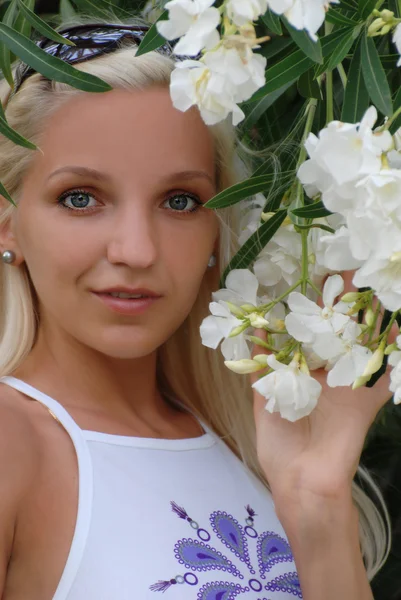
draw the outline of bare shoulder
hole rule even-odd
[[[6,577],[7,566],[11,555],[18,509],[24,498],[28,493],[39,467],[40,457],[40,444],[37,429],[27,404],[23,397],[14,390],[5,385],[0,385],[0,524],[0,597],[1,597]]]

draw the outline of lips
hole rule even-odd
[[[154,291],[146,288],[137,288],[121,287],[117,286],[101,290],[95,290],[94,293],[99,294],[104,294],[113,295],[114,298],[116,294],[122,294],[126,296],[140,296],[148,298],[158,298],[162,296]]]

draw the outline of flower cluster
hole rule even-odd
[[[238,104],[247,100],[265,84],[266,57],[254,52],[264,42],[271,39],[267,36],[257,38],[254,23],[269,9],[277,14],[285,16],[291,25],[298,29],[306,29],[313,40],[317,39],[316,33],[323,22],[330,1],[338,4],[338,0],[225,0],[219,9],[213,6],[215,0],[171,0],[164,5],[169,14],[167,20],[157,21],[156,26],[159,33],[168,40],[179,39],[174,48],[175,55],[195,57],[202,53],[201,59],[187,59],[177,62],[171,78],[170,91],[174,106],[182,111],[187,111],[192,105],[197,105],[206,124],[213,125],[232,114],[232,121],[234,125],[238,124],[245,116]]]
[[[242,374],[261,372],[262,377],[252,386],[267,399],[266,409],[272,412],[279,411],[284,418],[294,421],[310,413],[316,405],[322,386],[309,372],[322,367],[327,371],[327,385],[332,386],[363,386],[382,365],[385,354],[389,354],[389,364],[393,366],[390,389],[396,403],[401,402],[401,335],[393,346],[387,343],[390,330],[401,307],[401,212],[399,206],[401,191],[401,158],[399,135],[391,136],[387,125],[375,130],[377,111],[371,106],[359,124],[332,122],[316,136],[311,133],[304,144],[310,157],[299,167],[298,176],[312,202],[321,202],[333,215],[313,220],[314,227],[302,231],[288,217],[255,261],[252,270],[239,269],[229,272],[225,289],[214,293],[210,307],[212,315],[204,320],[201,329],[203,344],[216,349],[223,339],[221,348],[228,368]],[[263,211],[263,202],[256,202],[242,223],[241,243],[245,243],[268,216]],[[363,291],[344,294],[344,281],[338,271],[355,270],[353,281]],[[388,326],[378,335],[376,331],[382,307],[393,312]],[[263,353],[251,357],[250,343],[263,348]],[[265,339],[255,335],[254,329],[264,330]],[[358,322],[360,311],[364,312],[364,321]],[[318,290],[326,277],[322,293]]]

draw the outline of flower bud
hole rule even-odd
[[[371,357],[366,366],[362,376],[363,377],[369,376],[369,378],[380,369],[383,363],[384,353],[384,348],[382,343],[376,350]]]
[[[267,360],[269,355],[265,354],[262,354],[254,356],[253,360],[264,367],[268,365]]]
[[[385,355],[389,355],[394,351],[400,350],[399,349],[396,343],[390,344],[392,345],[387,346],[384,352]]]
[[[266,222],[274,216],[276,214],[273,212],[267,212],[269,213],[262,212],[261,217],[261,219],[265,222]]]
[[[249,323],[247,322],[242,325],[235,327],[228,336],[229,338],[234,337],[240,334],[244,331],[249,327]]]
[[[370,327],[374,324],[374,313],[372,309],[370,308],[369,307],[366,311],[365,316],[365,320],[366,324]]]
[[[242,318],[244,317],[244,312],[241,308],[234,304],[228,301],[226,301],[226,303],[231,313],[236,316]]]
[[[383,9],[380,14],[382,18],[386,23],[394,20],[395,13],[394,12],[387,9]]]
[[[240,309],[241,308],[245,313],[250,313],[254,312],[256,307],[254,305],[245,303],[246,304],[241,305]]]
[[[361,376],[356,379],[353,384],[352,387],[353,390],[358,389],[358,388],[363,386],[371,379],[371,375],[367,376]]]
[[[341,300],[346,303],[349,303],[358,301],[360,296],[360,293],[356,292],[348,292],[342,296]]]
[[[256,372],[261,370],[266,367],[255,360],[247,359],[243,359],[236,361],[225,361],[225,365],[232,371],[238,374],[248,374]]]
[[[260,315],[258,313],[254,312],[249,315],[249,320],[251,325],[256,328],[263,328],[268,326],[269,325],[269,321],[268,321]]]
[[[377,34],[379,34],[379,32],[385,23],[385,21],[380,17],[379,17],[372,22],[368,29],[368,34],[369,36],[373,36]]]

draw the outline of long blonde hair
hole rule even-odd
[[[225,367],[220,352],[210,350],[201,344],[199,330],[200,323],[207,313],[212,291],[219,287],[219,269],[212,269],[204,277],[196,303],[187,319],[158,352],[158,380],[160,388],[168,397],[177,398],[212,428],[268,488],[256,456],[251,386],[245,378],[235,375]],[[5,266],[0,263],[1,326],[0,353],[0,376],[10,374],[22,363],[34,345],[39,323],[36,295],[25,264],[18,268]],[[20,90],[8,101],[11,89],[4,80],[0,86],[0,94],[9,124],[39,146],[46,119],[71,97],[83,93],[65,84],[47,80],[37,73],[28,78]],[[168,85],[174,65],[173,59],[154,51],[135,58],[136,45],[125,45],[117,51],[77,65],[78,69],[99,76],[114,88],[143,89],[153,85]],[[359,475],[373,494],[382,512],[360,487],[353,483],[353,495],[360,514],[360,540],[368,576],[372,578],[385,562],[390,548],[390,534],[389,517],[379,490],[366,471],[360,468]],[[247,171],[247,161],[233,127],[226,122],[210,127],[215,147],[218,191],[225,189],[243,178]],[[0,180],[17,202],[23,176],[33,157],[33,153],[0,135]],[[218,211],[220,222],[220,243],[218,261],[220,273],[237,249],[237,239],[239,231],[239,206]],[[0,226],[7,222],[15,208],[11,204],[0,213]]]

